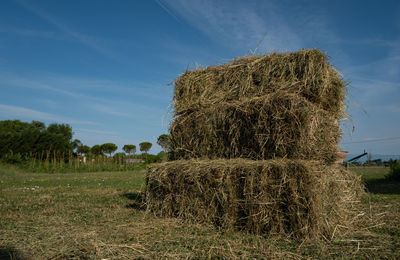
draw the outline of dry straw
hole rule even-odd
[[[293,160],[283,159],[254,161],[241,159],[221,160],[181,160],[149,166],[146,179],[146,196],[147,210],[161,216],[177,217],[190,221],[213,224],[218,227],[229,230],[244,230],[257,234],[295,238],[323,238],[330,239],[352,228],[359,212],[359,203],[363,190],[360,179],[354,174],[338,166],[327,166],[315,161]]]
[[[171,137],[171,157],[174,161],[150,166],[146,176],[146,195],[147,211],[162,216],[177,217],[191,221],[209,223],[227,230],[246,230],[252,233],[290,238],[322,238],[331,239],[347,230],[351,230],[359,212],[358,205],[363,188],[359,178],[342,168],[332,164],[336,159],[340,134],[339,121],[344,115],[345,84],[337,72],[328,62],[328,57],[317,49],[282,54],[276,53],[260,56],[243,57],[226,64],[185,72],[175,82],[173,105],[175,110],[174,119],[170,127]]]
[[[188,71],[182,74],[175,82],[175,90],[173,104],[177,115],[188,111],[193,111],[211,104],[217,104],[223,101],[241,100],[251,97],[257,97],[283,90],[301,95],[310,101],[338,117],[342,116],[344,111],[343,102],[346,93],[345,89],[346,83],[342,81],[338,73],[328,62],[328,56],[317,49],[309,49],[296,52],[284,53],[273,53],[268,55],[241,57],[227,64]]]
[[[171,150],[171,159],[205,158],[209,159],[226,158],[245,158],[257,160],[261,159],[284,158],[320,160],[330,164],[336,161],[337,146],[341,132],[338,121],[345,115],[343,101],[346,91],[346,83],[342,81],[338,73],[328,62],[328,57],[317,49],[280,54],[274,53],[267,55],[243,57],[226,64],[185,72],[175,82],[173,105],[175,109],[175,117],[170,127],[172,145]]]
[[[303,97],[286,91],[278,91],[265,96],[249,98],[242,101],[221,102],[196,111],[183,113],[176,117],[170,126],[171,140],[171,159],[206,158],[212,159],[221,158],[247,158],[256,160],[263,159],[270,159],[278,157],[285,158],[321,160],[331,164],[336,160],[337,146],[341,132],[336,118],[326,111],[316,106]]]

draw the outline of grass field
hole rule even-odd
[[[400,259],[400,183],[388,183],[383,177],[389,170],[382,168],[365,169],[359,168],[353,170],[362,175],[370,192],[364,197],[363,202],[367,218],[372,218],[377,225],[367,227],[362,231],[345,238],[332,241],[296,242],[270,239],[241,232],[224,232],[205,225],[183,223],[176,219],[159,218],[145,214],[142,206],[141,193],[144,182],[144,172],[116,172],[52,174],[24,173],[12,168],[0,168],[0,259],[116,259],[193,258],[266,258],[299,259],[303,258],[324,259],[330,258],[357,259],[369,258]]]

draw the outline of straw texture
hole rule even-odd
[[[338,149],[337,144],[340,138],[341,131],[335,117],[326,111],[313,104],[303,97],[286,91],[280,91],[261,97],[250,98],[243,101],[220,102],[197,111],[183,113],[175,118],[170,127],[171,139],[171,159],[207,158],[211,159],[226,158],[270,159],[279,157],[284,158],[321,160],[329,164],[336,161]]]
[[[229,230],[244,230],[257,234],[298,238],[315,238],[322,237],[331,238],[334,231],[337,236],[343,230],[351,228],[359,211],[358,207],[363,190],[359,177],[339,166],[327,166],[315,161],[280,159],[255,161],[251,160],[237,159],[221,160],[181,160],[153,165],[148,169],[146,181],[146,202],[148,211],[160,216],[177,217],[190,221],[213,224],[217,227]]]

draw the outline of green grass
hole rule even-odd
[[[382,196],[384,197],[391,198],[395,200],[399,199],[400,182],[392,180],[386,178],[390,172],[390,168],[378,167],[371,167],[369,168],[349,168],[353,171],[362,176],[362,180],[365,182],[366,187],[369,192],[377,195],[376,200],[380,198],[382,194],[393,195],[391,196]]]
[[[399,248],[400,244],[400,191],[398,183],[386,183],[383,177],[386,173],[386,169],[351,169],[362,175],[364,180],[371,191],[364,199],[366,216],[379,220],[377,226],[368,228],[351,236],[331,242],[315,241],[296,242],[270,239],[241,232],[226,232],[217,230],[210,226],[186,223],[170,218],[160,218],[145,214],[142,203],[141,193],[144,183],[144,171],[128,172],[67,173],[60,174],[28,173],[14,168],[0,168],[0,259],[95,259],[174,258],[278,258],[349,259],[380,258],[393,259],[400,258]],[[394,185],[391,191],[387,191],[387,185]]]
[[[60,158],[56,158],[52,161],[44,161],[33,159],[16,164],[21,170],[33,173],[68,173],[75,172],[80,173],[85,172],[128,171],[136,171],[145,169],[146,167],[144,163],[136,164],[122,164],[122,160],[118,161],[114,160],[114,161],[108,159],[104,157],[99,157],[92,159],[88,159],[87,163],[83,163],[77,158],[70,158],[68,162],[64,162],[64,159]]]
[[[379,179],[384,179],[387,174],[389,173],[390,169],[391,168],[379,167],[362,167],[352,168],[350,167],[349,169],[354,172],[362,176],[363,181],[369,181]]]

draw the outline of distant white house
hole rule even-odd
[[[135,164],[142,163],[145,161],[141,159],[126,159],[125,164]]]
[[[81,162],[85,164],[86,164],[87,158],[86,156],[78,156],[79,163],[80,162]]]

